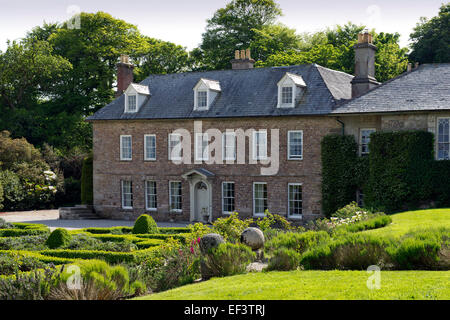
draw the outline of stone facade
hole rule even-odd
[[[272,213],[287,216],[288,206],[288,183],[302,183],[302,221],[321,216],[321,157],[320,144],[324,135],[340,132],[340,126],[334,117],[318,116],[291,117],[242,118],[232,119],[210,119],[202,120],[203,132],[212,127],[224,132],[228,129],[267,129],[268,155],[271,156],[271,129],[279,129],[279,171],[274,175],[261,175],[261,164],[249,164],[249,142],[246,138],[246,164],[208,164],[204,163],[176,164],[168,159],[168,135],[177,129],[182,128],[189,130],[193,136],[194,120],[125,120],[93,121],[94,155],[94,206],[97,213],[103,217],[117,219],[134,219],[143,213],[148,213],[158,221],[187,221],[194,220],[191,211],[191,190],[189,182],[181,176],[193,169],[205,169],[215,175],[208,178],[208,183],[211,187],[211,206],[212,220],[222,217],[222,182],[231,181],[235,183],[235,210],[243,217],[253,217],[253,182],[266,182],[268,210]],[[288,130],[303,130],[303,160],[287,160],[287,134]],[[169,209],[169,181],[182,181],[182,213],[172,213]],[[145,205],[145,180],[157,181],[157,211],[146,212]],[[123,210],[121,204],[121,180],[133,181],[133,209]],[[156,134],[156,161],[144,161],[144,138],[146,134]],[[132,135],[132,161],[120,161],[120,135]],[[194,153],[194,139],[191,140],[192,158]]]

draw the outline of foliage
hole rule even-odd
[[[440,160],[438,161],[433,161],[431,165],[432,193],[431,198],[435,200],[438,207],[450,207],[450,184],[445,182],[442,177],[450,177],[450,160]]]
[[[148,215],[144,214],[139,217],[138,218],[135,222],[132,233],[135,234],[141,234],[158,233],[158,228],[156,223],[152,217]]]
[[[258,36],[259,42],[265,41],[261,39],[265,31],[273,34],[273,30],[263,30],[263,27],[271,25],[281,13],[279,6],[272,0],[232,0],[223,8],[219,9],[214,13],[213,17],[207,20],[206,32],[202,36],[202,42],[199,48],[195,51],[194,56],[200,57],[200,62],[203,68],[212,69],[228,69],[235,50],[249,48],[253,40]],[[271,43],[281,41],[277,39]],[[256,55],[255,59],[260,59]]]
[[[42,250],[46,249],[45,243],[47,239],[47,235],[30,235],[32,236],[9,237],[0,237],[0,250],[28,250],[33,251],[38,250]]]
[[[410,207],[417,207],[419,203],[430,199],[432,191],[430,166],[433,159],[433,134],[425,131],[404,131],[400,132],[378,132],[371,135],[369,160],[370,164],[368,181],[366,190],[364,190],[366,205],[382,211],[389,212]]]
[[[246,270],[247,265],[255,259],[255,253],[248,247],[242,244],[222,243],[217,248],[212,248],[210,252],[202,257],[202,263],[204,263],[209,272],[212,277],[221,277],[244,273]]]
[[[256,223],[259,229],[260,229],[265,233],[270,229],[274,228],[284,230],[290,230],[294,229],[294,228],[286,218],[282,216],[276,214],[272,214],[267,210],[266,210],[263,218],[256,220]]]
[[[293,232],[289,232],[281,233],[276,237],[270,240],[265,243],[265,250],[270,253],[279,249],[285,248],[291,250],[293,250],[301,254],[302,253],[309,249],[329,241],[330,237],[328,233],[324,231],[309,231],[301,233]]]
[[[0,218],[0,229],[10,229],[14,228],[12,224],[8,222],[7,222],[2,218]]]
[[[273,271],[275,270],[280,271],[287,271],[294,270],[298,268],[300,263],[300,255],[297,251],[290,249],[284,248],[280,248],[275,251],[270,259],[266,271]]]
[[[46,242],[46,245],[51,249],[53,249],[65,246],[69,244],[72,239],[72,237],[70,234],[67,230],[62,228],[58,228],[53,231],[48,238]]]
[[[54,267],[46,267],[43,271],[39,270],[35,270],[29,273],[18,273],[13,277],[0,277],[0,300],[44,300],[48,298],[51,286],[59,271]]]
[[[356,167],[357,159],[357,144],[353,136],[347,135],[328,135],[323,138],[321,143],[322,171],[322,206],[324,214],[328,217],[338,209],[343,207],[355,199],[358,178],[354,171]]]
[[[354,223],[353,224],[345,225],[345,230],[349,232],[358,232],[366,230],[371,230],[381,228],[386,226],[392,223],[392,218],[389,216],[382,214],[375,214],[377,215],[372,215],[368,218],[365,220]]]
[[[238,216],[238,212],[234,212],[227,217],[218,218],[217,220],[213,222],[213,231],[223,236],[225,240],[235,243],[239,241],[242,233],[245,229],[249,227],[252,222],[252,219],[241,220]]]
[[[90,156],[84,159],[83,163],[81,181],[81,200],[82,204],[86,204],[91,205],[93,204],[93,157],[91,154]]]
[[[77,234],[72,237],[71,241],[64,246],[64,249],[77,250],[96,250],[116,252],[130,252],[136,250],[137,246],[133,244],[131,240],[127,239],[119,239],[122,241],[103,241],[97,238],[94,238],[85,234]]]
[[[68,284],[74,276],[74,273],[70,266],[65,267],[56,282],[54,287],[50,290],[49,299],[56,300],[114,300],[136,294],[135,289],[143,290],[145,287],[140,283],[130,283],[128,272],[123,266],[109,266],[106,262],[98,260],[91,260],[87,261],[77,261],[72,265],[80,269],[80,289],[71,289]]]
[[[410,54],[410,60],[422,63],[446,63],[450,62],[450,37],[448,33],[450,26],[450,3],[442,4],[438,16],[434,17],[429,20],[425,18],[420,19],[410,36],[412,52]]]
[[[47,226],[39,224],[18,223],[6,224],[6,229],[0,227],[0,237],[18,237],[22,236],[41,235],[49,235],[49,230]]]
[[[33,256],[25,255],[20,254],[13,251],[8,254],[0,254],[0,275],[9,275],[14,274],[18,272],[23,272],[30,271],[35,269],[44,267],[46,265],[34,257]]]

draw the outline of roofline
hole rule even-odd
[[[450,106],[448,109],[444,109],[414,110],[400,110],[388,111],[368,112],[358,112],[338,113],[331,113],[327,115],[329,116],[345,116],[366,115],[374,115],[395,114],[416,113],[442,112],[446,112],[450,111]]]

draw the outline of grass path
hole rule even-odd
[[[387,235],[400,236],[412,230],[421,228],[436,227],[450,227],[450,209],[433,209],[429,210],[409,211],[391,215],[393,222],[389,225],[383,228],[366,231],[365,232],[378,235]]]
[[[291,272],[280,272],[254,273],[224,278],[218,278],[196,284],[189,285],[164,292],[139,298],[146,300],[175,300],[179,299],[196,300],[277,300],[296,300],[300,299],[315,300],[365,299],[374,300],[399,299],[405,300],[424,299],[450,299],[450,271],[381,271],[381,286],[379,290],[374,289],[370,290],[367,286],[367,280],[371,275],[364,271],[293,271]]]

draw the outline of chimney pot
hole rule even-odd
[[[375,60],[376,46],[372,44],[372,35],[365,29],[363,33],[358,34],[358,43],[354,45],[355,53],[355,78],[351,81],[352,87],[352,97],[356,97],[361,95],[365,93],[375,87],[379,85],[375,78]]]
[[[123,94],[123,93],[129,86],[133,81],[134,79],[133,73],[134,65],[130,63],[128,55],[123,55],[123,53],[120,57],[120,61],[117,65],[117,85],[116,98]]]
[[[252,69],[254,66],[255,60],[252,59],[250,49],[245,49],[247,50],[235,50],[235,57],[236,58],[231,61],[232,65],[232,69],[235,70]]]

